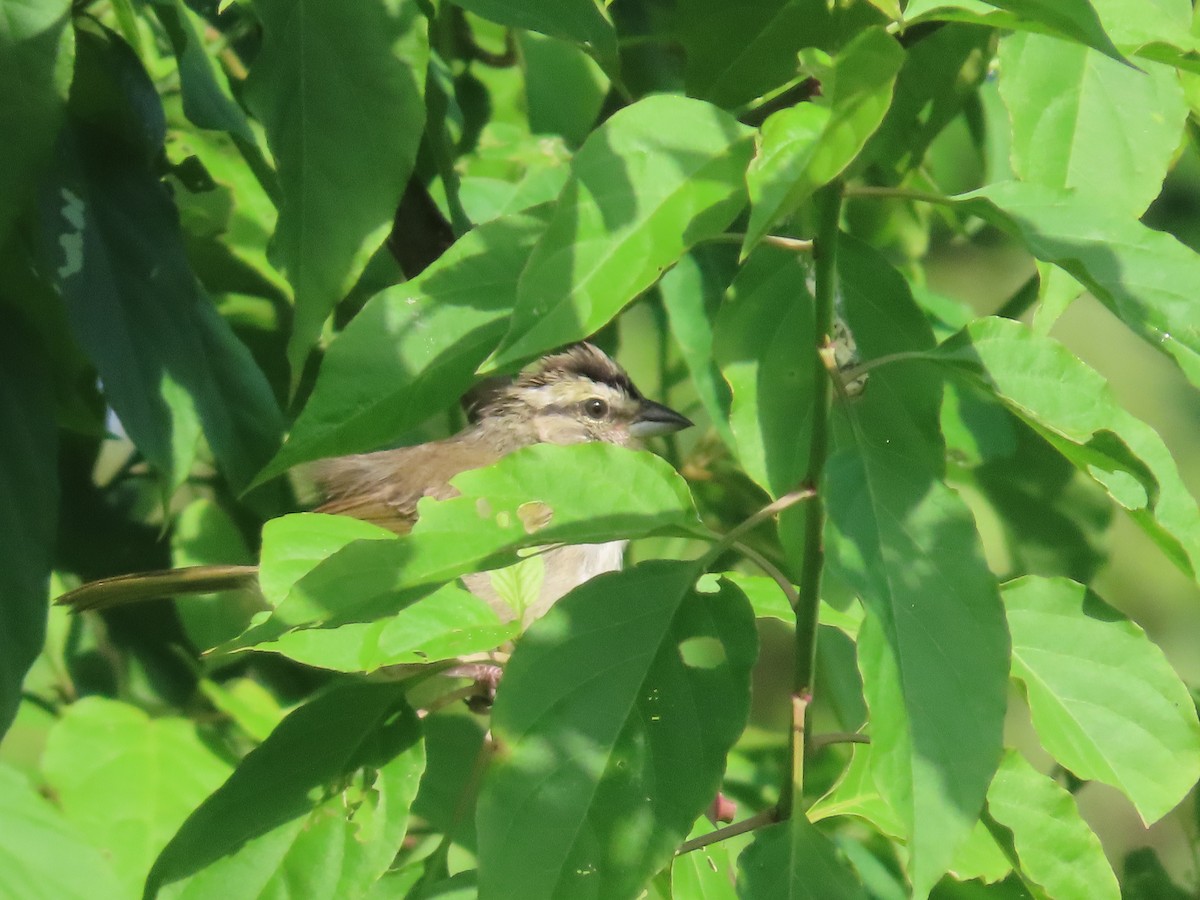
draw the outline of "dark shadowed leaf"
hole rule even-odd
[[[161,473],[167,490],[175,488],[188,473],[201,428],[223,472],[241,489],[278,445],[283,420],[263,373],[200,288],[186,258],[176,210],[167,191],[152,172],[152,160],[162,150],[161,107],[149,79],[128,47],[109,33],[79,31],[77,81],[89,85],[73,96],[73,120],[59,143],[54,168],[42,190],[40,232],[45,274],[63,298],[73,333],[98,370],[107,399],[130,438]]]
[[[878,786],[907,829],[910,856],[908,871],[916,895],[924,896],[945,871],[974,826],[999,757],[1006,700],[1009,642],[995,581],[988,571],[969,508],[940,478],[944,452],[938,428],[941,392],[937,379],[917,366],[894,366],[875,371],[862,397],[848,404],[835,421],[835,447],[825,477],[829,522],[827,537],[830,570],[860,594],[868,615],[860,633],[859,648],[874,743],[888,748],[888,753],[873,758]],[[839,266],[847,322],[865,359],[930,347],[933,337],[899,275],[865,246],[846,240],[840,249]]]
[[[255,138],[244,114],[230,93],[227,80],[220,72],[205,47],[190,12],[182,0],[151,0],[154,11],[168,38],[177,60],[184,111],[190,121],[202,128],[226,131],[246,141],[253,142]]]
[[[0,737],[4,734],[16,713],[26,672],[40,652],[45,634],[49,578],[56,535],[59,485],[57,466],[57,440],[50,369],[35,347],[29,332],[6,314],[0,316],[0,422],[4,422],[4,436],[0,443],[0,535],[0,619]]]
[[[799,485],[808,464],[809,428],[812,414],[813,370],[808,349],[814,346],[813,300],[807,283],[809,268],[797,253],[766,246],[758,248],[740,269],[729,290],[714,323],[713,354],[732,395],[729,422],[738,459],[747,474],[775,497]]]
[[[739,896],[748,900],[866,900],[868,894],[833,843],[802,814],[796,814],[789,821],[769,826],[756,834],[754,840],[739,857]]]
[[[0,94],[0,133],[6,137],[0,143],[0,244],[8,238],[9,230],[25,202],[31,200],[38,176],[47,164],[58,131],[64,119],[67,92],[71,81],[74,50],[74,34],[71,24],[71,0],[0,0],[0,84],[5,88]]]
[[[714,594],[693,590],[698,573],[693,563],[658,561],[596,578],[566,597],[526,632],[508,664],[493,711],[492,726],[498,748],[481,790],[477,816],[481,891],[484,895],[534,898],[580,894],[615,898],[632,896],[665,864],[717,790],[729,748],[742,730],[749,707],[749,674],[757,652],[752,612],[741,593],[726,583]]]
[[[511,326],[490,365],[501,366],[592,334],[647,288],[693,245],[722,232],[745,204],[744,171],[751,152],[751,130],[710,104],[678,96],[656,95],[622,109],[594,131],[572,161],[570,177],[554,209],[553,217],[534,249],[521,276]]]
[[[592,0],[565,0],[550,4],[535,0],[452,0],[455,4],[491,21],[575,42],[585,48],[608,71],[615,72],[617,64],[617,37],[604,6]]]
[[[287,890],[315,900],[362,896],[392,863],[406,831],[409,809],[425,764],[417,717],[403,700],[404,687],[394,684],[345,683],[310,701],[284,719],[268,738],[245,758],[222,786],[197,807],[159,856],[147,881],[147,891],[174,898],[259,897]]]
[[[425,20],[415,0],[387,0],[346,6],[306,0],[261,0],[254,5],[263,27],[263,44],[247,78],[246,101],[263,126],[277,165],[282,197],[272,251],[295,290],[296,313],[288,351],[295,384],[302,365],[335,303],[347,292],[387,233],[414,162],[425,120],[424,84],[429,52]]]

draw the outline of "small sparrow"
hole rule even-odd
[[[594,345],[581,343],[536,361],[509,382],[491,386],[467,407],[472,423],[452,437],[414,446],[330,459],[313,464],[310,471],[324,499],[315,511],[353,516],[405,535],[416,521],[418,501],[423,497],[447,498],[456,494],[448,481],[460,472],[489,465],[517,449],[539,443],[570,444],[594,441],[637,447],[642,439],[691,427],[691,421],[666,406],[644,398],[621,367]],[[254,566],[200,566],[189,568],[114,577],[87,584],[62,596],[57,602],[79,610],[103,608],[158,597],[255,586],[258,572]],[[523,625],[540,616],[563,595],[599,573],[621,569],[625,541],[556,547],[543,553],[544,575],[539,595],[522,613]],[[516,616],[493,588],[489,572],[465,576],[467,588],[486,601],[506,621]]]

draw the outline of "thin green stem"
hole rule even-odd
[[[717,541],[702,560],[705,568],[726,550],[735,545],[744,534],[756,527],[764,521],[801,502],[814,498],[816,494],[815,490],[807,486],[788,493],[762,508],[734,527]]]
[[[795,588],[780,569],[773,564],[762,554],[750,547],[740,542],[735,542],[730,546],[736,550],[756,565],[769,577],[776,582],[786,597],[793,611],[799,602],[799,596]]]
[[[848,383],[878,368],[897,362],[905,361],[930,360],[936,358],[928,351],[903,351],[885,355],[864,362],[841,371],[841,377]]]
[[[904,199],[945,205],[952,202],[952,198],[947,196],[918,190],[896,187],[866,186],[856,186],[846,188],[845,193],[846,198],[863,198],[867,197],[891,199]]]
[[[760,239],[761,243],[796,252],[811,252],[814,245],[812,240],[796,238],[779,235],[767,234]],[[706,240],[712,243],[722,243],[743,244],[747,235],[743,233],[732,232],[712,236]]]
[[[790,790],[781,791],[780,808],[784,817],[801,808],[803,784],[805,717],[813,689],[821,580],[824,561],[823,533],[825,520],[824,502],[818,490],[828,453],[830,412],[833,392],[832,379],[824,358],[831,344],[837,284],[837,254],[843,187],[841,181],[835,181],[819,191],[814,198],[817,212],[817,230],[814,248],[814,317],[816,345],[811,350],[814,394],[808,468],[804,482],[805,488],[814,491],[805,508],[804,543],[801,562],[795,634],[795,666],[793,679]]]

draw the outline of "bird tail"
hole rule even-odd
[[[237,565],[204,565],[176,569],[130,574],[102,579],[85,584],[57,598],[56,604],[69,606],[75,612],[104,609],[152,599],[188,594],[197,594],[239,589],[257,589],[257,566]]]

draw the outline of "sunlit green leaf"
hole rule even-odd
[[[160,891],[160,896],[190,900],[216,896],[264,896],[292,890],[312,899],[360,896],[390,867],[406,831],[409,809],[425,763],[417,718],[405,702],[401,685],[352,683],[333,688],[289,715],[186,820],[155,862],[147,883],[148,892]]]
[[[1011,831],[1011,838],[1019,859],[1022,874],[1056,900],[1119,900],[1121,892],[1099,840],[1080,816],[1075,800],[1067,790],[1035,769],[1017,751],[1006,752],[988,793],[988,810],[994,819]]]
[[[988,24],[998,28],[1009,28],[1046,32],[1079,42],[1117,60],[1124,60],[1104,28],[1095,8],[1090,0],[979,0],[911,0],[905,10],[905,19],[911,22],[949,18]]]
[[[1036,258],[1060,266],[1082,284],[1144,341],[1173,357],[1192,383],[1200,385],[1200,317],[1187,286],[1200,278],[1200,256],[1169,235],[1152,230],[1131,217],[1112,212],[1106,205],[1058,189],[1012,181],[995,184],[959,197],[956,204],[1018,237]]]
[[[722,232],[745,204],[743,174],[751,152],[750,130],[725,113],[705,103],[679,96],[651,96],[619,111],[593,132],[571,162],[572,174],[557,203],[550,223],[534,248],[521,276],[510,328],[490,365],[503,365],[592,334],[651,284],[691,246]]]
[[[1083,586],[1066,580],[1028,577],[1006,584],[1003,594],[1013,641],[1013,677],[1023,683],[1036,729],[1044,747],[1079,778],[1102,781],[1125,792],[1146,822],[1154,822],[1174,808],[1200,777],[1200,725],[1189,693],[1162,654],[1137,625],[1121,616]]]
[[[392,540],[359,541],[344,547],[296,583],[276,610],[273,622],[289,627],[315,622],[371,621],[393,612],[406,602],[461,574],[515,563],[518,548],[559,543],[595,543],[659,532],[691,533],[699,526],[687,486],[668,463],[650,454],[601,443],[566,446],[539,444],[513,453],[491,467],[463,472],[451,481],[461,495],[441,502],[428,497],[419,502],[419,518],[411,534]],[[580,492],[579,483],[606,483],[604,492]],[[270,562],[264,564],[262,577],[271,580]]]
[[[202,739],[194,724],[183,718],[152,719],[136,707],[99,697],[88,697],[72,705],[50,733],[43,761],[43,771],[65,814],[93,846],[104,849],[127,895],[137,894],[153,860],[194,807],[218,786],[230,771],[229,763],[215,753]]]
[[[259,478],[263,480],[301,462],[323,457],[376,449],[455,401],[472,385],[475,371],[504,333],[516,296],[517,280],[532,245],[545,226],[540,217],[517,215],[484,224],[463,237],[417,278],[388,289],[373,297],[327,350],[314,391],[280,452]]]
[[[0,818],[5,824],[5,839],[0,844],[0,895],[27,900],[111,900],[130,895],[121,889],[110,863],[96,846],[91,843],[19,773],[6,765],[0,765]]]
[[[481,892],[493,895],[535,897],[586,892],[595,897],[630,897],[665,863],[717,791],[727,752],[744,725],[749,706],[749,677],[757,649],[752,614],[742,595],[730,585],[710,594],[692,590],[698,573],[692,563],[659,561],[598,577],[566,597],[525,633],[507,667],[493,708],[492,727],[498,750],[481,789],[477,819]]]
[[[840,174],[854,159],[883,120],[891,101],[894,82],[905,57],[900,45],[882,29],[869,29],[854,39],[835,57],[831,71],[822,79],[822,100],[803,103],[774,114],[764,122],[757,152],[746,174],[752,211],[742,252],[744,257],[777,222],[792,215],[815,190]]]
[[[420,597],[391,616],[368,623],[351,623],[328,629],[314,628],[290,631],[273,640],[257,644],[255,650],[278,653],[311,666],[349,672],[371,672],[385,666],[430,663],[495,649],[518,633],[519,622],[503,622],[486,602],[454,584],[448,584],[426,596]]]
[[[294,383],[327,315],[359,276],[366,261],[386,236],[415,159],[426,115],[423,94],[428,51],[425,20],[415,0],[386,0],[349,6],[302,0],[257,0],[255,8],[263,27],[263,44],[247,78],[246,101],[263,125],[277,165],[282,193],[278,227],[271,248],[295,290],[295,320],[288,348]]]

